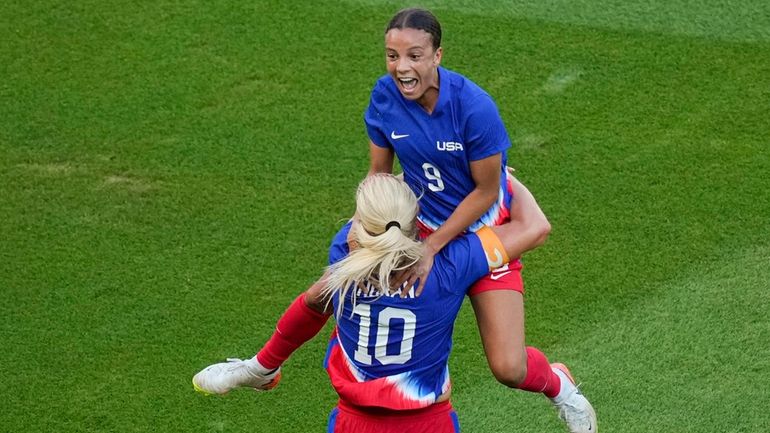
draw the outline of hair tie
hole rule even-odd
[[[387,232],[390,228],[394,226],[400,229],[401,229],[400,223],[397,221],[391,221],[386,224],[385,231]]]

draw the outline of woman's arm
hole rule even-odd
[[[500,181],[502,160],[502,154],[500,153],[483,159],[470,162],[471,174],[476,185],[475,189],[468,194],[444,223],[433,233],[424,240],[423,256],[419,263],[411,268],[397,279],[396,283],[407,282],[407,287],[413,285],[417,280],[421,281],[414,292],[419,296],[423,289],[433,264],[434,256],[448,243],[480,218],[492,206],[499,196]]]
[[[370,167],[368,175],[371,175],[377,173],[385,173],[392,174],[394,161],[394,153],[393,149],[379,146],[370,141],[369,143],[370,157]]]
[[[501,241],[509,257],[516,258],[526,252],[536,248],[544,243],[551,231],[551,226],[547,218],[528,189],[516,179],[512,179],[514,192],[511,207],[511,222],[491,228]]]
[[[434,255],[440,251],[446,244],[463,232],[489,210],[498,198],[500,185],[502,154],[498,154],[476,161],[471,161],[470,165],[472,177],[476,185],[475,189],[465,197],[448,219],[433,233],[424,240]]]

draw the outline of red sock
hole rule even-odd
[[[559,376],[554,373],[546,356],[540,351],[533,347],[526,347],[527,357],[527,373],[525,379],[517,388],[532,392],[542,393],[551,398],[555,397],[560,391],[561,382]]]
[[[278,321],[274,333],[256,356],[259,363],[267,369],[273,369],[278,367],[300,346],[314,337],[323,327],[330,316],[318,312],[308,307],[305,301],[305,292],[294,300]]]

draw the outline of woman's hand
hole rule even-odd
[[[411,267],[397,274],[395,288],[405,287],[401,294],[402,298],[407,296],[411,287],[419,280],[419,285],[414,289],[415,296],[420,296],[423,290],[433,265],[436,252],[434,248],[432,248],[428,242],[423,242],[423,254],[421,259]]]

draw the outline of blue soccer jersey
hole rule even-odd
[[[370,140],[377,146],[393,149],[404,171],[404,179],[420,199],[420,221],[433,231],[446,221],[459,204],[475,187],[470,168],[470,162],[483,159],[502,152],[502,164],[500,172],[500,191],[498,201],[470,228],[473,232],[484,225],[497,225],[505,218],[501,216],[510,201],[510,193],[506,185],[506,150],[512,145],[495,103],[485,91],[462,75],[438,67],[440,85],[438,101],[432,113],[428,114],[417,102],[404,99],[390,75],[385,75],[378,80],[371,94],[370,103],[365,113],[365,123]]]
[[[489,228],[478,233],[459,237],[451,242],[437,255],[421,296],[368,296],[359,292],[354,307],[349,294],[343,303],[334,295],[333,302],[337,324],[336,334],[330,342],[325,365],[336,391],[344,401],[362,407],[376,407],[396,410],[422,408],[434,403],[436,399],[450,388],[449,373],[447,364],[452,345],[453,325],[468,288],[477,280],[494,268],[502,265],[499,242]],[[350,222],[336,235],[330,250],[330,264],[340,260],[348,254],[347,237],[350,227]]]

